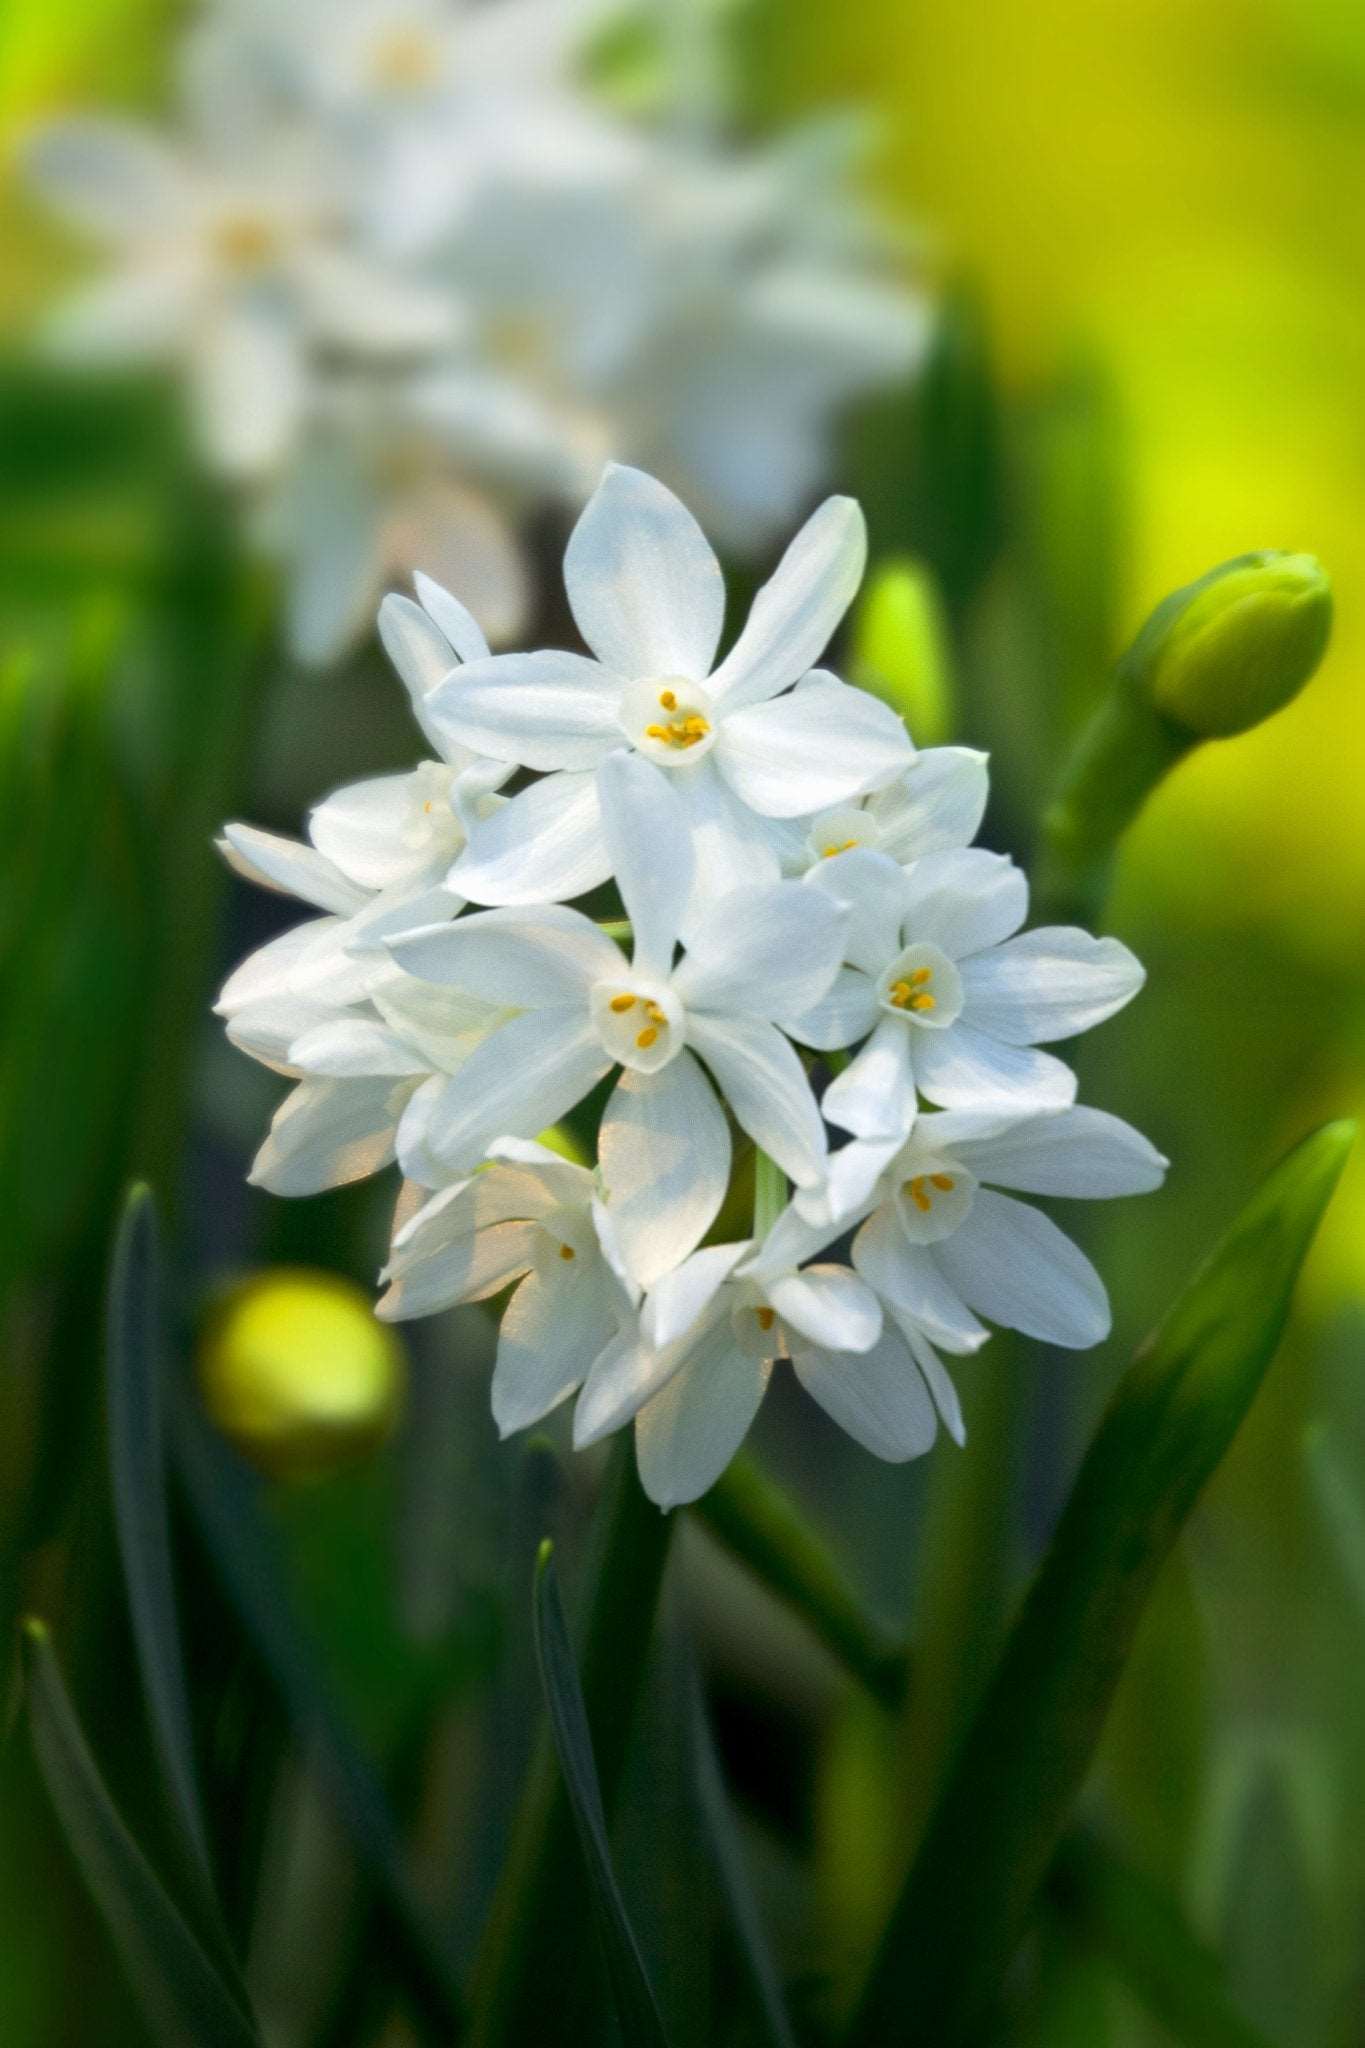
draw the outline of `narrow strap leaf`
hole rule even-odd
[[[1345,1162],[1354,1127],[1335,1123],[1309,1137],[1273,1172],[1123,1376],[1087,1454],[1052,1541],[941,1797],[915,1864],[891,1912],[850,2036],[858,2048],[889,2048],[903,2040],[906,2013],[936,2048],[954,2048],[975,2038],[993,2008],[1039,1887],[1098,1742],[1152,1586],[1199,1493],[1235,1435],[1279,1343],[1298,1271]]]
[[[666,2037],[645,1964],[615,1876],[584,1699],[558,1589],[550,1541],[541,1545],[535,1577],[534,1606],[536,1650],[554,1744],[577,1829],[607,1970],[625,2039],[635,2048],[665,2048]]]
[[[698,1798],[719,1877],[723,1905],[737,1955],[750,1991],[758,2037],[769,2048],[796,2048],[796,2037],[787,2010],[781,1982],[758,1907],[716,1749],[701,1682],[694,1664],[688,1665],[688,1711]]]
[[[177,1463],[195,1519],[226,1596],[281,1697],[305,1752],[314,1758],[362,1862],[376,1884],[377,1905],[392,1945],[394,1962],[416,2005],[442,2040],[457,2040],[464,2027],[463,2000],[441,1943],[408,1875],[402,1846],[379,1780],[337,1709],[308,1644],[296,1626],[275,1551],[258,1510],[255,1487],[249,1475],[186,1406],[178,1418],[175,1440]]]
[[[115,1240],[107,1307],[106,1392],[110,1471],[116,1530],[139,1666],[155,1743],[168,1792],[185,1847],[212,1898],[211,1862],[198,1789],[191,1722],[174,1585],[166,1484],[157,1230],[151,1191],[140,1185],[130,1191]]]
[[[840,1568],[792,1500],[742,1451],[693,1510],[725,1547],[751,1570],[773,1595],[796,1613],[847,1671],[890,1711],[901,1705],[908,1681],[908,1653],[868,1614]]]
[[[1081,1925],[1170,2034],[1187,2048],[1271,2048],[1266,2038],[1235,2006],[1215,1956],[1193,1934],[1173,1900],[1094,1838],[1077,1831],[1062,1845],[1050,1873],[1049,1890],[1067,1914]]]
[[[250,2013],[219,1972],[156,1875],[113,1804],[83,1736],[42,1622],[30,1619],[24,1626],[23,1645],[28,1719],[40,1772],[69,1844],[117,1948],[155,2039],[167,2048],[247,2048],[260,2039]]]

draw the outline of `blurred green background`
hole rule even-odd
[[[882,188],[922,234],[943,317],[924,381],[853,422],[836,486],[864,497],[876,561],[911,554],[931,567],[945,608],[955,683],[942,735],[992,750],[988,841],[1026,856],[1060,752],[1143,617],[1168,590],[1248,547],[1312,550],[1333,574],[1338,628],[1325,668],[1297,704],[1252,736],[1201,750],[1158,792],[1126,846],[1106,921],[1146,962],[1147,993],[1080,1054],[1082,1092],[1146,1130],[1174,1162],[1166,1193],[1086,1220],[1085,1240],[1113,1288],[1117,1331],[1100,1353],[1065,1357],[999,1339],[961,1374],[972,1437],[908,1469],[878,1467],[793,1401],[772,1401],[755,1443],[892,1626],[913,1622],[929,1705],[913,1751],[711,1541],[689,1527],[671,1592],[706,1660],[720,1740],[779,1952],[814,2022],[840,2005],[953,1732],[1125,1355],[1259,1176],[1305,1127],[1365,1108],[1365,207],[1365,18],[1332,0],[985,0],[978,6],[766,0],[737,13],[746,114],[755,126],[852,100],[883,121]],[[387,1194],[362,1189],[286,1205],[242,1185],[275,1085],[225,1046],[207,1008],[222,972],[281,917],[217,871],[210,836],[228,814],[290,832],[319,791],[408,758],[402,707],[373,647],[326,675],[291,671],[278,649],[269,579],[239,556],[226,506],[199,474],[157,385],[65,381],[33,365],[23,337],[76,257],[18,189],[12,154],[29,121],[59,104],[156,105],[175,12],[146,0],[49,7],[13,0],[0,21],[4,358],[0,365],[0,1198],[0,1534],[4,1621],[35,1605],[50,1618],[91,1739],[138,1828],[158,1829],[105,1497],[98,1372],[102,1278],[120,1189],[133,1171],[153,1179],[166,1212],[186,1327],[244,1270],[305,1264],[370,1284],[385,1239]],[[1365,1392],[1365,1159],[1356,1159],[1311,1261],[1288,1345],[1159,1586],[1085,1800],[1109,1833],[1222,1954],[1237,2003],[1271,2042],[1345,2047],[1365,2036]],[[574,1555],[591,1474],[567,1464],[547,1505],[487,1419],[488,1325],[461,1311],[405,1334],[406,1416],[388,1446],[333,1478],[253,1494],[314,1658],[404,1814],[420,1879],[459,1957],[472,1951],[534,1725],[528,1567],[547,1516]],[[311,1755],[224,1598],[202,1532],[190,1538],[188,1636],[229,1903],[275,2041],[405,2040],[372,1890],[317,1786]],[[9,2048],[142,2040],[141,2023],[29,1770],[11,1754],[0,1818],[0,2032]],[[1030,1954],[1002,2040],[1142,2047],[1172,2040],[1113,1951],[1060,1911]],[[626,1876],[661,1832],[684,1891],[699,1852],[661,1774],[642,1774],[620,1853]],[[716,1961],[702,1903],[690,1954],[659,1942],[663,1993],[685,2011]],[[669,1638],[650,1715],[669,1736]],[[638,1886],[644,1940],[665,1902]]]

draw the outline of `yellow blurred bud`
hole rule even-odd
[[[242,1454],[273,1477],[316,1478],[363,1457],[387,1439],[401,1409],[407,1360],[394,1330],[376,1320],[368,1294],[350,1282],[320,1270],[279,1268],[256,1274],[233,1287],[216,1305],[204,1334],[199,1353],[199,1378],[205,1405],[213,1421]]]
[[[939,745],[951,737],[955,721],[955,688],[946,625],[934,578],[923,565],[909,558],[892,558],[874,570],[858,608],[853,632],[853,671],[858,683],[902,715],[918,746]]]
[[[1147,622],[1124,661],[1130,678],[1165,719],[1201,739],[1228,737],[1250,730],[1292,701],[1317,669],[1330,638],[1333,599],[1327,575],[1312,555],[1264,551],[1236,558],[1168,597]]]

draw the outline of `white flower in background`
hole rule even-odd
[[[801,871],[861,847],[877,852],[907,868],[926,854],[963,849],[975,838],[985,811],[989,791],[988,756],[975,749],[943,746],[920,751],[909,769],[888,786],[852,803],[829,807],[808,822],[795,857]]]
[[[926,854],[907,872],[881,852],[853,849],[811,868],[805,883],[850,908],[847,963],[826,999],[804,1016],[787,1015],[783,1022],[797,1041],[827,1051],[867,1040],[849,1066],[833,1081],[822,1102],[825,1118],[861,1139],[898,1143],[910,1133],[920,1093],[942,1107],[1015,1112],[1061,1107],[1074,1100],[1076,1084],[1072,1071],[1037,1045],[1078,1035],[1112,1015],[1134,996],[1145,978],[1139,962],[1119,940],[1094,938],[1077,928],[1045,928],[1016,936],[1028,910],[1027,878],[1009,859],[974,848]]]
[[[423,1316],[463,1303],[483,1300],[516,1284],[502,1317],[492,1389],[493,1416],[502,1435],[533,1425],[576,1389],[600,1359],[634,1337],[639,1291],[623,1267],[595,1174],[539,1144],[506,1139],[489,1147],[490,1166],[431,1195],[396,1231],[377,1314],[389,1321]]]
[[[631,961],[600,928],[575,910],[553,905],[482,913],[389,940],[395,961],[410,973],[516,1012],[445,1084],[415,1099],[399,1138],[399,1156],[410,1178],[437,1182],[473,1168],[498,1136],[528,1137],[554,1123],[618,1066],[623,1070],[603,1114],[598,1152],[617,1235],[630,1269],[646,1285],[692,1249],[715,1218],[728,1183],[731,1140],[705,1066],[740,1125],[803,1187],[818,1183],[827,1157],[823,1125],[800,1059],[771,1019],[785,1010],[806,1007],[832,979],[842,953],[845,914],[831,899],[792,881],[739,889],[692,928],[683,958],[674,959],[693,876],[685,815],[675,791],[640,758],[618,753],[602,767],[603,817],[610,859],[634,933]]]
[[[61,308],[49,332],[50,346],[68,361],[178,361],[187,373],[197,428],[212,464],[233,478],[254,479],[270,473],[292,453],[310,408],[313,360],[323,350],[393,363],[432,351],[454,337],[458,310],[447,294],[386,270],[347,242],[336,214],[335,170],[307,136],[254,133],[170,141],[134,124],[90,118],[56,123],[37,134],[28,160],[38,191],[72,224],[108,246],[113,267]]]
[[[697,522],[663,485],[635,470],[613,466],[574,529],[565,558],[565,582],[575,618],[596,659],[563,652],[502,655],[468,666],[433,694],[430,713],[453,738],[482,752],[547,773],[476,830],[455,881],[473,901],[515,905],[576,896],[607,880],[613,868],[598,781],[604,764],[627,751],[649,765],[660,798],[669,783],[691,833],[698,907],[739,884],[778,879],[783,838],[773,823],[808,815],[891,781],[914,757],[902,723],[888,707],[812,667],[850,603],[863,573],[867,539],[860,509],[849,499],[831,498],[805,525],[756,599],[737,642],[715,666],[726,600],[721,569]]]

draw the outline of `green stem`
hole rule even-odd
[[[626,919],[600,921],[598,929],[608,938],[624,946],[632,941],[633,929],[630,920]]]
[[[760,1149],[755,1151],[753,1231],[754,1238],[761,1243],[787,1205],[789,1193],[789,1185],[785,1174],[775,1161]]]
[[[1034,878],[1034,913],[1046,919],[1091,924],[1097,919],[1107,893],[1115,851],[1122,836],[1165,775],[1196,743],[1194,736],[1169,723],[1141,699],[1120,673],[1072,748],[1042,819],[1040,851]]]
[[[589,2026],[575,2026],[590,1988],[583,1979],[594,1953],[590,1908],[572,1812],[552,1747],[542,1738],[528,1776],[476,1965],[470,2048],[522,2048],[527,2041],[594,2038]],[[604,1808],[609,1822],[621,1783],[635,1711],[646,1668],[658,1595],[675,1518],[661,1513],[645,1496],[636,1477],[632,1438],[627,1431],[619,1440],[599,1516],[580,1635],[579,1668]]]
[[[738,1454],[716,1485],[693,1508],[718,1540],[807,1625],[842,1666],[886,1709],[894,1711],[905,1695],[909,1671],[907,1650],[868,1615],[841,1569],[788,1496],[744,1453]]]

